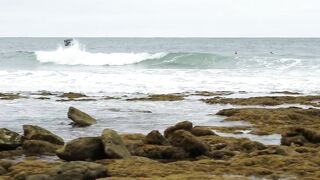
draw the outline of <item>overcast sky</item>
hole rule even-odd
[[[28,37],[41,36],[79,37],[83,36],[90,37],[94,36],[105,37],[201,37],[320,37],[320,0],[0,0],[0,36],[24,36]]]

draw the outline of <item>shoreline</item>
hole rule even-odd
[[[95,100],[90,96],[83,94],[69,92],[60,94],[44,91],[39,94],[33,94],[27,98],[19,94],[1,93],[1,101],[9,102],[24,99],[29,99],[37,101],[55,101],[61,103],[71,103],[75,104],[102,101],[122,101],[126,103],[134,103],[143,102],[150,103],[171,102],[202,103],[209,107],[213,107],[217,104],[223,106],[213,114],[228,122],[249,122],[248,126],[212,126],[200,125],[191,119],[177,124],[172,123],[163,130],[157,131],[155,127],[146,134],[136,133],[128,133],[124,134],[105,127],[100,131],[101,136],[84,136],[65,140],[59,137],[60,133],[54,133],[37,125],[23,126],[23,133],[17,133],[8,129],[0,129],[0,139],[9,141],[0,145],[0,179],[50,179],[73,178],[76,174],[79,179],[86,177],[90,179],[100,178],[115,179],[186,179],[190,178],[239,180],[256,178],[277,179],[304,179],[315,179],[320,178],[320,174],[317,169],[320,163],[319,155],[320,135],[318,131],[320,127],[316,124],[320,120],[319,97],[300,94],[292,92],[281,92],[279,96],[274,93],[266,97],[260,97],[234,98],[232,92],[211,92],[205,91],[199,92],[153,95],[142,95],[138,97],[98,97],[100,100]],[[101,123],[100,119],[95,120],[85,109],[75,109],[93,119],[90,123],[86,122],[77,127],[67,124],[72,129],[87,129]],[[248,139],[247,136],[256,137],[267,137],[278,134],[279,144],[270,145]],[[154,114],[154,112],[140,109],[135,112],[144,115]],[[72,116],[69,109],[68,118],[75,119],[83,117],[83,115]],[[123,112],[123,110],[115,108],[111,112]],[[292,107],[295,105],[300,105],[306,108]],[[14,138],[6,139],[7,135]],[[47,97],[39,99],[38,96]]]

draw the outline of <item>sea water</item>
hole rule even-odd
[[[236,93],[232,97],[268,95],[272,91],[289,91],[307,94],[320,94],[320,39],[286,39],[276,38],[272,39],[222,38],[76,38],[73,47],[63,47],[63,38],[0,38],[0,92],[7,92],[20,93],[29,97],[35,92],[43,90],[55,92],[78,92],[97,97],[107,96],[120,97],[120,99],[85,102],[59,102],[52,98],[48,100],[37,100],[33,98],[21,99],[10,101],[0,100],[0,126],[21,132],[21,124],[36,124],[44,127],[68,139],[82,136],[97,135],[105,128],[112,128],[121,132],[131,132],[146,133],[154,128],[162,130],[166,127],[182,120],[190,120],[196,125],[215,125],[219,126],[236,125],[231,123],[223,122],[223,117],[212,115],[220,109],[234,107],[230,105],[208,105],[198,100],[206,97],[188,97],[185,101],[169,102],[126,102],[126,97],[144,96],[148,94],[177,93],[201,91],[231,91]],[[66,116],[68,106],[75,106],[97,118],[98,123],[90,127],[84,128],[72,128]]]

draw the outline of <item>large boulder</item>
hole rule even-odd
[[[319,144],[320,142],[320,133],[317,132],[313,130],[300,127],[290,127],[287,132],[283,133],[281,139],[281,144],[284,145],[290,146],[292,144],[300,145],[304,145],[308,143],[311,144]]]
[[[126,158],[130,156],[130,153],[124,144],[121,138],[117,133],[116,131],[109,129],[104,129],[102,133],[101,138],[104,147],[104,151],[108,158]]]
[[[62,145],[64,144],[64,142],[62,138],[43,128],[38,126],[32,125],[23,125],[23,129],[25,138],[29,140],[40,140],[49,142],[53,144]]]
[[[205,154],[208,150],[209,149],[208,145],[207,145],[200,140],[189,132],[184,130],[177,130],[170,136],[169,140],[170,144],[174,146],[183,148],[186,152],[189,152],[191,156],[197,156]]]
[[[15,149],[22,144],[22,136],[21,136],[17,133],[9,130],[5,128],[0,128],[0,151],[5,150],[10,150]]]
[[[95,179],[109,176],[107,170],[103,165],[91,162],[79,161],[75,161],[71,162],[67,162],[57,166],[51,169],[45,174],[40,174],[30,175],[26,177],[26,180],[95,180]]]
[[[92,118],[91,116],[86,113],[81,111],[78,109],[73,107],[69,107],[68,114],[68,118],[72,120],[74,123],[74,125],[82,127],[89,126],[96,123],[96,119]]]
[[[168,144],[167,140],[164,137],[158,130],[154,130],[150,132],[150,134],[149,132],[145,138],[144,142],[147,144],[163,145],[164,145]]]
[[[25,140],[22,145],[23,149],[28,153],[33,154],[55,154],[56,150],[62,147],[62,145],[53,144],[49,142],[40,140]]]
[[[174,131],[182,129],[181,130],[191,131],[191,130],[193,126],[192,122],[188,121],[183,121],[181,122],[180,122],[176,124],[173,126],[168,127],[164,132],[164,135],[166,138],[170,138],[169,137]]]
[[[106,158],[106,156],[104,152],[104,147],[100,138],[98,137],[80,137],[69,142],[62,148],[57,150],[57,156],[62,159],[69,161],[86,160],[93,160]]]

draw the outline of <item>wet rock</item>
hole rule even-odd
[[[104,151],[108,158],[126,158],[130,156],[130,152],[128,150],[125,146],[121,138],[117,133],[116,131],[109,129],[104,129],[102,133],[101,138],[104,147]]]
[[[235,93],[231,91],[216,91],[212,92],[208,91],[196,91],[192,94],[190,95],[201,96],[215,96],[230,95]]]
[[[38,126],[32,125],[23,125],[23,129],[25,138],[29,140],[40,140],[49,142],[53,144],[62,145],[64,144],[64,142],[62,138],[43,128]]]
[[[320,105],[314,101],[319,101],[320,97],[320,96],[263,96],[265,97],[260,97],[240,98],[228,98],[216,97],[208,99],[203,99],[204,102],[210,104],[224,104],[243,105],[257,105],[274,106],[284,104],[301,104],[306,105],[319,106]]]
[[[81,180],[95,180],[95,179],[109,176],[107,170],[103,165],[91,162],[77,161],[72,161],[74,162],[69,162],[63,163],[63,164],[53,168],[54,169],[49,172],[50,177],[54,180],[76,180],[74,179]]]
[[[263,150],[267,148],[265,145],[259,142],[253,141],[243,141],[240,145],[242,149],[242,151],[247,152],[252,152],[258,150]]]
[[[35,93],[32,93],[32,95],[36,95],[47,96],[53,96],[58,94],[53,92],[47,91],[39,91]]]
[[[23,98],[25,97],[18,95],[20,94],[6,93],[0,93],[0,100],[13,100]]]
[[[196,136],[203,136],[212,135],[216,135],[213,131],[208,128],[202,127],[195,127],[191,129],[191,133]]]
[[[142,145],[135,147],[132,153],[132,155],[137,156],[147,157],[153,159],[164,159],[168,160],[169,159],[173,160],[184,159],[189,157],[189,153],[188,153],[181,148],[179,147],[168,146],[163,145],[159,145],[145,144],[146,145]]]
[[[193,126],[192,122],[188,121],[183,121],[181,122],[180,122],[173,126],[168,127],[164,132],[164,135],[166,138],[170,138],[169,137],[174,131],[178,130],[182,130],[191,131],[191,130]]]
[[[281,134],[287,131],[288,127],[293,126],[308,128],[318,130],[320,129],[320,124],[318,123],[320,120],[320,109],[312,109],[314,108],[305,109],[294,107],[290,107],[288,108],[279,108],[275,109],[259,108],[249,108],[229,109],[225,109],[218,111],[217,115],[227,116],[226,121],[244,121],[248,122],[252,124],[254,129],[252,130],[258,130],[267,134]]]
[[[45,97],[38,97],[34,99],[45,100],[49,100],[51,98]]]
[[[227,159],[236,155],[236,153],[232,151],[228,150],[216,150],[211,152],[210,152],[205,155],[207,155],[212,158],[217,159]]]
[[[59,97],[73,99],[77,98],[88,97],[84,94],[80,93],[68,92],[69,93],[64,93],[61,95],[57,97]]]
[[[21,148],[18,147],[16,150],[0,151],[0,159],[9,158],[13,158],[18,156],[22,156],[24,153],[23,149],[22,151]]]
[[[170,136],[169,140],[170,144],[177,147],[182,147],[185,151],[190,153],[193,156],[198,156],[204,154],[208,151],[208,146],[194,136],[189,132],[184,130],[177,130]]]
[[[87,99],[59,99],[55,101],[60,102],[76,101],[97,101],[97,99],[89,98],[85,98]]]
[[[17,133],[9,130],[5,128],[0,128],[0,151],[6,150],[10,150],[15,149],[22,144],[22,136],[21,136]]]
[[[302,93],[288,91],[274,91],[270,93],[273,94],[282,94],[295,95],[299,95]]]
[[[57,156],[62,159],[65,160],[69,161],[86,160],[91,159],[91,160],[107,158],[104,152],[104,147],[100,138],[98,137],[82,137],[73,140],[67,143],[64,148],[58,149],[57,152]]]
[[[305,143],[318,144],[320,143],[320,133],[316,132],[316,131],[300,127],[292,127],[288,129],[288,131],[282,134],[281,143],[283,145],[285,145],[290,146],[291,144],[302,145],[307,144]]]
[[[150,95],[146,97],[139,98],[135,98],[127,99],[127,101],[179,101],[184,100],[184,97],[182,95],[168,94],[157,94],[153,95]]]
[[[62,145],[53,144],[49,142],[40,140],[28,140],[24,141],[22,146],[25,151],[30,154],[55,154],[56,150],[62,147]]]
[[[6,173],[7,171],[4,167],[0,166],[0,175],[2,175]]]
[[[69,107],[68,116],[68,118],[72,120],[73,121],[75,125],[82,127],[87,126],[89,126],[96,123],[96,120],[89,115],[81,111],[80,110],[73,107]]]
[[[145,138],[145,143],[150,144],[163,145],[168,144],[167,140],[164,137],[158,130],[154,130],[150,132]]]
[[[138,147],[139,147],[145,144],[144,142],[145,138],[145,135],[141,134],[122,134],[121,137],[123,141],[125,146],[126,146],[129,151],[131,155],[134,155]]]

